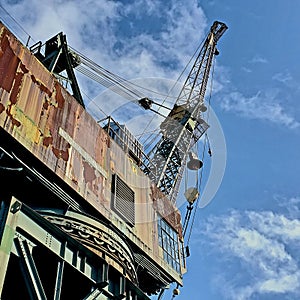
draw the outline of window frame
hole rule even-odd
[[[178,234],[159,214],[158,217],[157,227],[158,231],[158,237],[159,245],[163,251],[163,258],[166,262],[170,266],[177,272],[181,274],[181,251],[179,241]]]

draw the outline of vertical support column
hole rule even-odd
[[[62,260],[61,259],[58,263],[57,270],[56,281],[55,285],[54,300],[60,300],[61,291],[62,285],[63,273],[64,265],[64,261]]]
[[[130,290],[128,292],[128,300],[138,300],[138,296],[135,294]]]
[[[126,282],[125,277],[121,276],[120,277],[120,290],[119,299],[122,299],[126,297],[126,289],[125,291],[126,286]]]
[[[28,244],[26,240],[22,240],[16,237],[15,241],[15,245],[20,258],[21,266],[24,272],[24,276],[27,287],[32,299],[42,300],[46,300],[47,298],[44,290],[33,258]]]
[[[108,274],[108,265],[105,263],[103,263],[102,267],[99,272],[98,274],[99,280],[96,284],[95,288],[82,300],[95,300],[108,299],[107,296],[104,295],[104,290],[107,294],[107,287],[109,283]]]
[[[61,244],[60,251],[60,255],[61,259],[58,262],[56,279],[55,286],[54,300],[60,300],[62,286],[63,274],[64,267],[65,263],[64,259],[66,250],[67,242],[65,241]]]
[[[22,204],[13,197],[10,204],[5,202],[4,201],[0,203],[0,267],[1,265],[0,272],[0,300],[2,294],[4,283],[8,265],[14,238],[18,216],[17,212],[18,212]]]

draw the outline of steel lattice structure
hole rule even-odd
[[[167,117],[160,126],[162,137],[150,152],[149,156],[151,163],[145,169],[145,171],[165,195],[169,195],[171,202],[175,201],[188,153],[191,147],[196,143],[209,127],[207,123],[201,118],[203,112],[207,109],[204,105],[204,98],[213,58],[217,53],[216,46],[218,41],[228,27],[222,22],[215,21],[211,28],[182,88],[175,104]]]

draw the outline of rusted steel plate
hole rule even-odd
[[[134,227],[127,229],[129,238],[150,255],[159,255],[158,248],[157,226],[155,220],[156,212],[163,216],[171,226],[181,234],[180,215],[178,211],[160,191],[150,183],[149,178],[144,174],[133,160],[109,136],[70,94],[65,90],[39,61],[0,23],[0,126],[45,164],[106,217],[120,228],[126,228],[125,223],[112,212],[111,207],[112,174],[117,173],[135,193],[136,217],[136,223]]]

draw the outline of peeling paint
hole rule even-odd
[[[88,153],[79,145],[68,135],[68,133],[61,128],[59,130],[59,134],[78,152],[84,159],[87,162],[95,169],[99,172],[105,177],[107,177],[107,175],[104,169],[93,159],[89,153]]]
[[[62,150],[52,147],[52,150],[55,156],[59,159],[61,158],[62,159],[65,161],[68,161],[69,157],[69,153],[68,149],[66,150]]]
[[[61,87],[57,82],[55,85],[56,92],[56,96],[55,98],[58,104],[59,109],[60,108],[63,108],[64,104],[64,99],[61,91]]]
[[[53,137],[51,136],[47,136],[49,137],[44,137],[43,140],[43,146],[49,147],[48,146],[53,143]]]
[[[115,172],[134,190],[137,210],[135,218],[140,218],[136,225],[130,229],[130,238],[137,244],[153,253],[157,253],[157,241],[155,241],[156,224],[153,218],[156,212],[164,216],[169,224],[182,236],[180,222],[180,213],[161,192],[156,186],[151,187],[150,180],[119,146],[80,105],[59,83],[32,54],[15,39],[0,23],[0,80],[0,126],[63,180],[104,216],[117,226],[126,230],[126,224],[111,211],[111,196],[112,176]],[[150,227],[148,223],[152,222]]]
[[[84,172],[83,170],[84,174],[84,178],[86,182],[91,182],[89,183],[93,182],[96,178],[95,171],[88,163],[84,161],[83,164]]]
[[[14,117],[12,112],[14,109],[14,107],[10,106],[8,106],[10,107],[6,109],[6,112],[7,114],[10,118],[12,126],[20,127],[21,125],[20,121],[19,121]]]
[[[10,96],[11,105],[16,104],[18,99],[18,96],[22,79],[24,74],[22,73],[16,73],[16,75],[14,79],[14,83]]]
[[[13,50],[11,49],[9,41],[7,36],[9,31],[5,30],[4,30],[0,46],[1,51],[0,54],[0,85],[2,88],[8,92],[10,92],[13,84],[15,75],[19,62],[19,58],[15,56]]]

